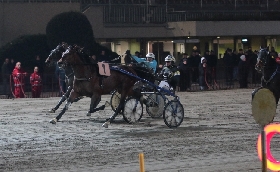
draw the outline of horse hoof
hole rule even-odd
[[[52,109],[47,112],[51,113],[55,113],[55,111],[56,110]]]
[[[105,122],[102,126],[102,127],[107,128],[108,128],[109,124],[108,126],[108,122]]]
[[[91,113],[88,112],[86,115],[87,116],[91,116]]]
[[[57,119],[55,118],[49,121],[49,122],[53,124],[56,124],[57,123]]]

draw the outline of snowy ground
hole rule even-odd
[[[0,171],[60,171],[129,172],[139,171],[139,153],[144,152],[146,172],[212,172],[225,171],[229,172],[244,171],[261,171],[261,163],[257,156],[256,145],[257,137],[260,132],[260,128],[251,115],[251,95],[252,89],[237,89],[233,90],[207,91],[203,92],[178,92],[185,111],[185,117],[181,126],[175,129],[171,129],[166,126],[162,118],[154,119],[149,117],[145,112],[141,122],[133,125],[125,123],[120,116],[106,129],[101,126],[106,119],[113,114],[109,106],[105,110],[94,114],[90,117],[86,116],[89,105],[89,98],[84,98],[79,102],[73,104],[62,118],[56,125],[50,124],[49,120],[56,116],[59,111],[55,114],[50,114],[46,112],[55,105],[59,98],[25,99],[1,99],[0,126]],[[280,138],[277,134],[272,141],[271,150],[276,159],[280,160]],[[109,101],[110,95],[102,96],[102,102]],[[278,115],[274,121],[279,121]]]

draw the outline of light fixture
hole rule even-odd
[[[218,39],[221,37],[217,36],[217,40]]]

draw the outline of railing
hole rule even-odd
[[[58,97],[62,95],[60,93],[61,91],[58,79],[55,78],[54,75],[44,75],[43,80],[41,98],[56,97]],[[222,66],[216,68],[216,83],[214,83],[214,78],[212,79],[213,83],[209,83],[208,82],[209,86],[214,86],[208,90],[215,89],[213,90],[228,89],[235,89],[239,88],[239,82],[236,80],[232,80],[232,83],[228,84],[228,83],[225,78],[225,71],[226,67]],[[258,74],[253,68],[249,70],[248,84],[248,88],[256,88],[260,87],[260,80],[261,76],[262,75]],[[8,95],[12,96],[8,98],[10,98],[13,98],[10,89],[14,90],[13,87],[13,81],[11,84],[7,82],[7,89],[5,93],[4,90],[4,85],[3,81],[0,85],[0,99],[3,98],[7,98],[9,97],[6,95]],[[27,98],[32,98],[31,87],[29,80],[29,77],[25,77],[25,82],[24,91]],[[191,87],[189,91],[200,91],[200,88],[198,82],[192,82]],[[180,87],[178,85],[177,90],[180,91]],[[190,79],[191,82],[192,78],[188,78]]]
[[[105,24],[151,24],[160,24],[168,22],[189,21],[246,21],[251,20],[259,21],[266,20],[278,20],[280,16],[280,6],[277,7],[277,11],[267,10],[266,9],[262,10],[246,9],[248,10],[227,10],[223,8],[220,9],[215,7],[211,10],[200,10],[202,9],[194,10],[196,9],[187,10],[187,8],[183,8],[186,10],[176,11],[166,11],[166,7],[160,6],[155,7],[153,6],[123,6],[115,5],[113,6],[104,6],[103,15],[103,20]]]

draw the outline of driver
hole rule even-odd
[[[176,87],[178,84],[180,80],[180,72],[176,65],[172,64],[173,61],[174,63],[174,58],[170,55],[168,55],[165,59],[166,64],[163,67],[162,72],[161,70],[160,76],[167,76],[168,78],[168,82],[175,91]]]
[[[155,55],[153,53],[149,53],[146,55],[146,59],[144,58],[140,58],[136,56],[132,56],[132,57],[136,62],[140,63],[144,63],[144,65],[153,70],[154,74],[156,71],[157,65],[157,61],[155,59]]]
[[[148,63],[149,61],[149,65],[151,69],[152,68],[155,74],[157,67],[157,61],[155,59],[155,55],[153,53],[149,53],[146,55],[147,61]]]

